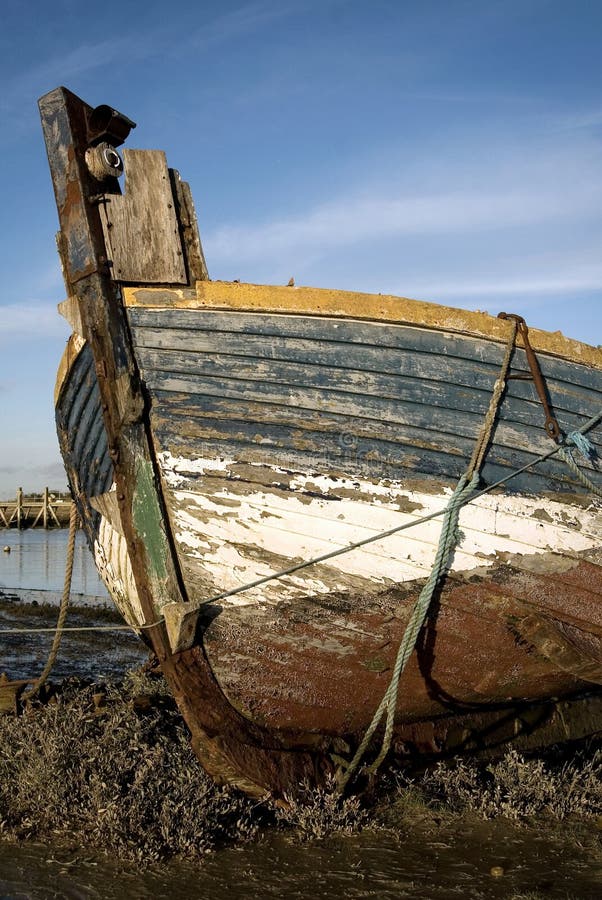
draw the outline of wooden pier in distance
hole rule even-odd
[[[51,493],[46,487],[41,495],[24,494],[22,488],[19,487],[16,492],[16,499],[0,501],[0,527],[30,528],[41,527],[46,529],[54,527],[64,527],[69,524],[70,510],[72,501],[69,495],[56,492]]]

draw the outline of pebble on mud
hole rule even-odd
[[[490,869],[490,875],[497,878],[502,876],[506,873],[502,866],[492,866]]]
[[[10,546],[7,545],[3,547],[3,552],[8,553],[12,552]]]

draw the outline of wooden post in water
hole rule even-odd
[[[41,507],[33,523],[32,527],[36,527],[41,517],[44,529],[48,529],[50,526],[50,519],[54,520],[55,524],[60,528],[60,522],[52,506],[48,487],[45,487],[42,499]]]
[[[22,487],[17,488],[16,502],[16,506],[17,528],[20,529],[22,528],[23,513],[23,492]]]

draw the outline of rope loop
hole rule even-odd
[[[566,442],[574,445],[584,458],[590,463],[594,463],[596,459],[596,451],[590,440],[583,434],[578,431],[572,431],[567,436]]]

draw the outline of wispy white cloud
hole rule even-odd
[[[557,114],[549,118],[550,126],[552,130],[563,131],[568,131],[589,130],[598,128],[602,126],[602,107],[591,109],[586,109],[579,111],[575,111],[561,115]]]
[[[155,36],[148,35],[142,40],[132,41],[131,35],[98,42],[85,42],[63,53],[57,53],[48,57],[33,65],[28,61],[28,65],[8,78],[3,88],[0,108],[7,112],[13,111],[25,102],[29,103],[32,96],[37,96],[51,87],[73,80],[91,71],[114,64],[123,58],[125,53],[129,60],[145,56],[158,47],[159,34]]]
[[[290,215],[279,215],[260,222],[225,223],[203,237],[211,267],[235,275],[270,273],[280,277],[285,269],[298,276],[332,284],[332,272],[352,271],[364,283],[369,279],[375,289],[442,300],[492,295],[535,294],[597,290],[602,283],[599,247],[593,240],[584,246],[583,235],[602,231],[602,178],[598,145],[587,135],[562,139],[550,133],[540,134],[539,125],[530,133],[464,135],[461,143],[424,147],[419,161],[405,164],[406,148],[398,147],[398,161],[389,149],[386,163],[376,175],[364,172],[350,191]],[[408,248],[420,244],[420,252],[410,258]],[[371,269],[371,256],[378,260]]]
[[[202,29],[188,36],[187,43],[197,46],[208,46],[219,43],[230,41],[261,29],[278,21],[306,11],[312,6],[316,6],[316,0],[281,0],[277,2],[273,0],[255,0],[223,14],[204,24]],[[322,0],[322,8],[335,2],[340,4],[341,0]]]
[[[67,336],[69,329],[66,322],[59,316],[55,305],[35,301],[16,304],[7,304],[0,306],[0,313],[2,317],[2,325],[0,329],[0,346],[12,344],[17,340],[25,338],[31,340],[43,338],[53,339]]]
[[[84,41],[63,51],[59,49],[32,65],[30,58],[24,59],[23,67],[6,73],[0,98],[0,111],[11,120],[11,128],[5,128],[0,141],[9,140],[14,130],[18,132],[33,125],[36,120],[31,101],[56,85],[75,82],[88,74],[102,69],[116,71],[126,59],[129,67],[134,63],[157,56],[164,58],[171,52],[172,56],[196,49],[217,46],[258,31],[284,18],[306,12],[319,0],[254,0],[204,22],[201,30],[195,28],[184,31],[176,21],[158,26],[149,22],[130,32],[99,41]],[[339,4],[345,0],[322,0],[323,5]]]
[[[205,244],[209,258],[219,263],[251,260],[292,251],[302,252],[350,247],[357,243],[411,235],[438,235],[533,225],[539,222],[565,220],[591,214],[601,207],[602,185],[593,185],[591,191],[579,191],[568,197],[560,191],[533,190],[528,188],[503,191],[459,191],[420,195],[404,193],[394,199],[387,196],[344,198],[311,209],[305,214],[252,226],[226,225],[206,237]]]
[[[488,279],[464,277],[451,278],[445,281],[432,281],[422,278],[410,278],[405,280],[404,284],[391,284],[389,292],[395,295],[405,293],[417,298],[458,300],[478,297],[486,301],[488,297],[517,296],[549,294],[563,294],[569,296],[573,294],[592,291],[602,291],[602,262],[601,264],[567,269],[562,266],[551,275],[546,275],[544,271],[520,275],[508,275],[501,271],[492,273]],[[549,266],[544,268],[549,272]]]
[[[157,32],[137,35],[135,41],[131,35],[98,42],[85,42],[63,52],[56,52],[33,65],[27,58],[27,65],[6,75],[0,100],[0,108],[4,121],[4,127],[0,136],[0,145],[12,143],[17,138],[21,138],[31,130],[39,127],[35,103],[40,96],[59,85],[71,84],[90,73],[110,67],[116,67],[125,57],[130,62],[143,59],[160,50],[160,36]]]

